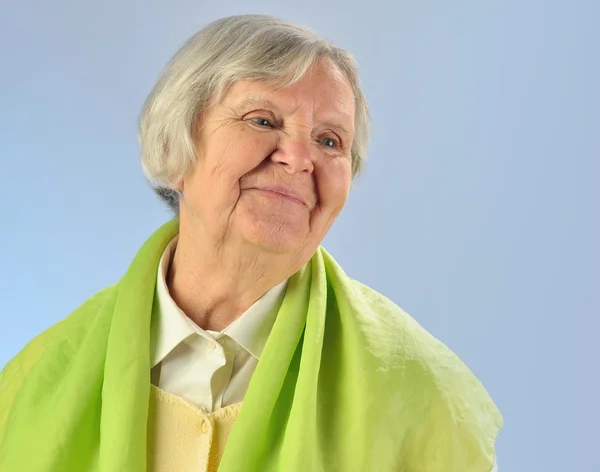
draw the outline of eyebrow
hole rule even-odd
[[[237,103],[232,104],[232,108],[237,111],[241,111],[245,109],[253,107],[278,109],[274,103],[269,100],[259,98],[249,97]]]
[[[352,135],[351,134],[349,130],[345,127],[339,123],[331,122],[323,122],[322,125],[331,129],[336,130],[348,136]]]

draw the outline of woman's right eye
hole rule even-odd
[[[251,121],[256,124],[263,127],[273,127],[273,126],[270,121],[264,118],[252,118]]]

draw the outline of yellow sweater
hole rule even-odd
[[[208,413],[179,397],[151,385],[148,426],[148,472],[216,472],[225,448],[226,443],[241,406],[241,402],[218,410],[212,413]]]

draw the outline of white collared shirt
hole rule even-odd
[[[287,280],[270,290],[232,323],[220,332],[202,329],[185,315],[170,296],[166,280],[167,270],[177,242],[176,237],[165,250],[161,258],[157,278],[156,299],[152,323],[152,343],[151,360],[153,384],[164,390],[179,396],[210,412],[242,401],[273,325],[287,285]]]

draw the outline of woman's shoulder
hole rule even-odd
[[[352,305],[356,316],[360,317],[376,331],[378,336],[395,341],[385,345],[397,348],[410,349],[414,354],[418,352],[424,356],[432,351],[449,350],[446,346],[428,331],[414,318],[400,306],[385,295],[355,279],[349,279],[349,285],[352,289]]]
[[[461,379],[466,388],[480,389],[480,383],[468,367],[452,349],[426,329],[415,319],[389,298],[357,280],[351,280],[353,317],[359,319],[361,324],[369,328],[362,330],[368,338],[366,342],[376,351],[376,355],[388,369],[402,371],[406,368],[407,363],[416,369],[436,387],[444,390],[451,385],[457,385],[457,380]]]
[[[46,329],[29,341],[17,355],[11,359],[8,363],[0,372],[0,399],[9,384],[14,384],[26,377],[29,372],[52,346],[63,343],[78,344],[85,335],[86,331],[104,304],[111,300],[115,292],[115,284],[98,292],[86,300],[70,314],[58,322]]]
[[[47,329],[32,339],[0,372],[0,429],[0,442],[1,444],[15,404],[26,384],[30,378],[34,384],[36,379],[40,377],[40,372],[49,366],[60,364],[65,368],[81,343],[104,305],[114,299],[116,291],[115,286],[110,286],[89,298],[65,318]]]
[[[374,357],[380,360],[383,367],[380,371],[388,373],[392,371],[403,372],[408,362],[435,383],[452,382],[457,374],[469,382],[473,376],[467,367],[451,349],[426,329],[414,318],[396,303],[386,296],[373,288],[349,276],[325,249],[321,248],[320,254],[327,270],[327,278],[332,288],[339,314],[348,323],[355,323],[363,342],[373,350]]]
[[[361,320],[361,324],[370,327],[362,330],[369,337],[366,341],[381,364],[381,368],[376,370],[387,379],[391,377],[400,380],[397,385],[414,390],[415,395],[429,399],[425,409],[430,412],[436,411],[436,421],[455,425],[460,416],[476,436],[486,437],[492,444],[503,423],[502,417],[484,386],[464,362],[445,344],[429,332],[412,317],[395,303],[384,295],[358,281],[351,280],[354,294],[354,315]],[[452,428],[447,425],[442,431],[448,431]]]

